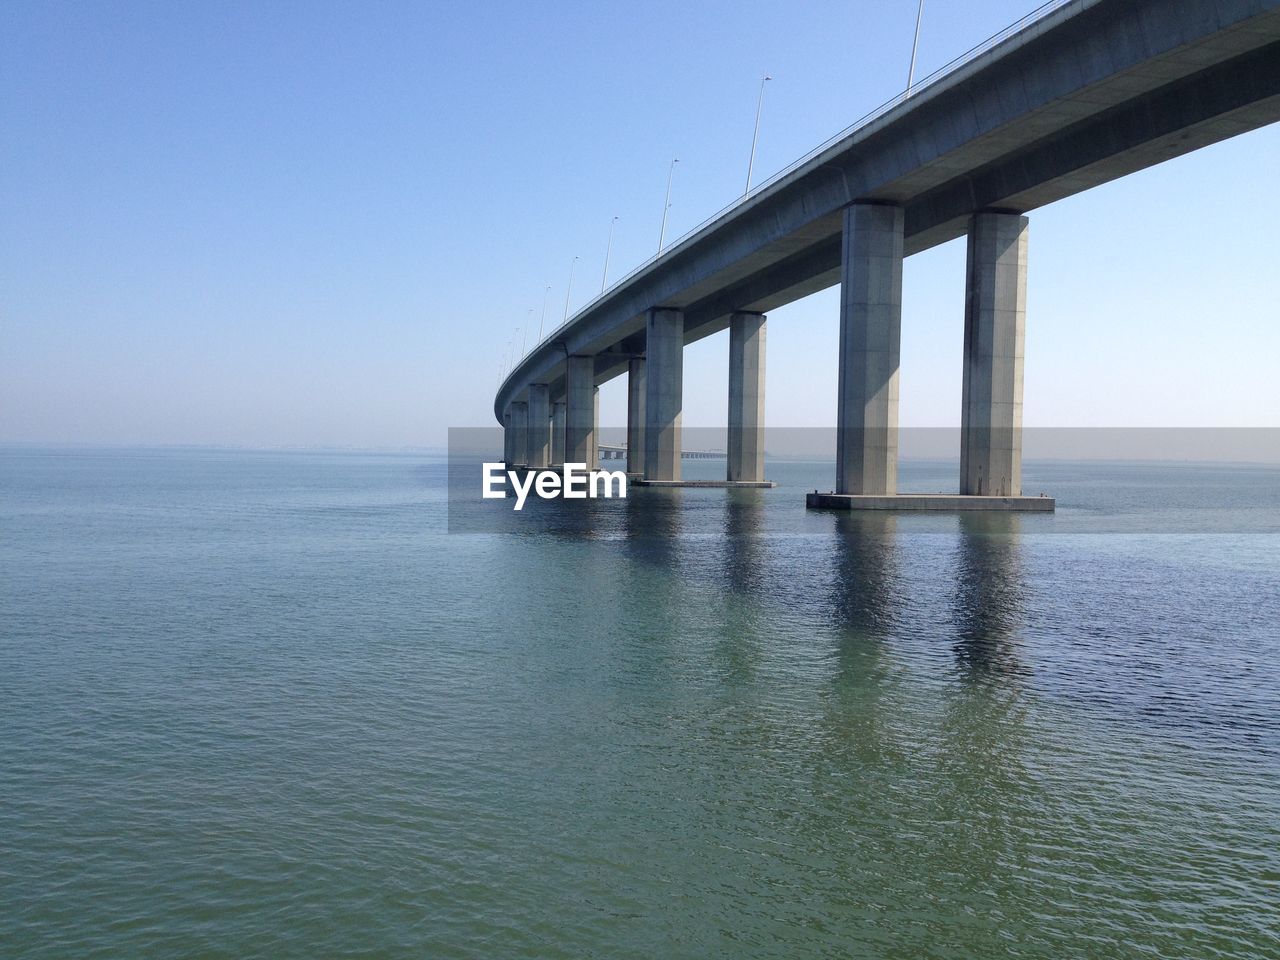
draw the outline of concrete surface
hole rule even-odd
[[[736,312],[730,318],[729,370],[728,387],[727,481],[764,482],[764,434],[766,318],[762,314]]]
[[[523,399],[530,383],[549,383],[556,396],[563,391],[568,355],[593,357],[596,385],[626,371],[631,357],[644,353],[649,311],[657,306],[683,312],[683,341],[689,344],[726,328],[733,311],[764,313],[841,281],[843,210],[853,202],[895,203],[904,210],[904,251],[907,256],[963,234],[973,213],[990,209],[1021,213],[1280,119],[1280,0],[1080,0],[1045,16],[868,123],[849,132],[692,235],[669,246],[661,257],[586,306],[517,364],[495,395],[494,412],[499,421],[511,400]],[[1206,191],[1233,186],[1210,182]]]
[[[683,314],[679,310],[651,309],[648,314],[646,345],[645,390],[644,472],[646,479],[673,481],[681,479],[681,438],[684,326]]]
[[[512,463],[518,467],[524,467],[528,465],[528,403],[523,401],[516,401],[511,404]]]
[[[628,370],[627,436],[626,445],[627,469],[628,474],[644,475],[644,435],[646,380],[646,362],[644,358],[633,358],[629,361]]]
[[[645,478],[635,481],[637,486],[672,488],[772,488],[777,484],[771,481],[688,480],[654,480]]]
[[[508,468],[514,466],[513,451],[514,453],[514,437],[511,420],[511,413],[509,405],[503,415],[503,442],[504,446],[503,459]]]
[[[564,462],[566,417],[566,402],[562,400],[557,400],[552,403],[551,426],[551,467],[562,467]]]
[[[544,469],[550,465],[550,406],[549,387],[545,384],[531,384],[528,394],[528,466],[532,469]]]
[[[928,512],[994,511],[1051,512],[1055,510],[1055,499],[1050,497],[1002,497],[934,494],[855,495],[811,492],[806,494],[806,507],[821,509]]]
[[[962,408],[960,493],[966,495],[1021,496],[1023,368],[1025,338],[1028,217],[1012,214],[983,212],[971,217],[967,251]]]
[[[840,314],[839,370],[837,408],[837,492],[848,494],[890,494],[896,491],[903,238],[904,211],[895,205],[855,204],[845,209]]]
[[[595,409],[595,389],[593,381],[593,358],[589,356],[571,356],[567,360],[566,388],[565,392],[566,414],[564,462],[585,463],[592,467],[596,464]]]

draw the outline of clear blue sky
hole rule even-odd
[[[756,171],[766,177],[898,91],[905,83],[915,3],[650,2],[646,3],[66,3],[5,0],[0,18],[0,441],[383,446],[441,445],[447,426],[490,426],[493,387],[514,329],[537,317],[550,284],[549,324],[563,315],[570,260],[579,255],[572,305],[598,292],[610,217],[619,216],[610,272],[617,277],[655,250],[669,159],[679,155],[668,236],[679,235],[742,191],[760,74],[770,72]],[[1032,213],[1025,409],[1028,425],[1280,425],[1280,287],[1275,226],[1280,220],[1280,127],[1272,126]],[[901,421],[909,426],[958,423],[964,250],[958,241],[910,259],[905,270]],[[833,423],[837,302],[830,290],[773,313],[769,326],[768,423],[775,427]],[[926,3],[919,70],[926,73],[1032,9],[1028,2]],[[686,424],[724,422],[727,342],[723,334],[690,347],[686,357]],[[623,422],[622,380],[602,388],[604,422]]]

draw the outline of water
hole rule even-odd
[[[1244,957],[1280,957],[1280,470],[1259,467],[1027,464],[1025,489],[1059,496],[1053,518],[860,518],[803,510],[803,490],[830,486],[831,464],[771,463],[776,491],[636,491],[627,501],[531,505],[513,533],[446,534],[445,464],[438,457],[9,449],[0,462],[0,954],[6,958],[101,957]],[[947,489],[954,464],[904,464],[904,489]]]

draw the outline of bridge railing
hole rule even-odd
[[[901,104],[949,76],[1006,40],[1060,9],[1071,4],[1086,5],[1086,0],[1050,0],[932,72],[858,119],[842,130],[770,176],[746,193],[690,229],[659,251],[613,282],[530,348],[530,352],[558,335],[585,313],[607,298],[613,290],[627,283],[669,253],[838,143],[874,122]],[[514,371],[514,367],[504,380],[504,384]]]

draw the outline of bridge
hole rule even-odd
[[[621,444],[615,444],[597,443],[600,461],[628,459],[628,447],[625,442]],[[687,460],[722,459],[726,457],[726,451],[706,450],[687,450],[681,449],[679,458]]]
[[[509,373],[497,391],[493,412],[504,428],[506,462],[536,468],[570,462],[597,463],[598,385],[624,373],[628,376],[627,470],[664,486],[681,482],[682,349],[727,328],[729,332],[728,484],[762,482],[766,313],[832,285],[840,285],[836,473],[833,493],[808,496],[811,507],[1052,509],[1052,499],[1021,497],[1023,355],[1030,210],[1280,119],[1280,0],[1055,0],[828,141],[619,280],[543,339]],[[959,496],[928,500],[897,496],[899,346],[903,258],[960,236],[967,237]]]

